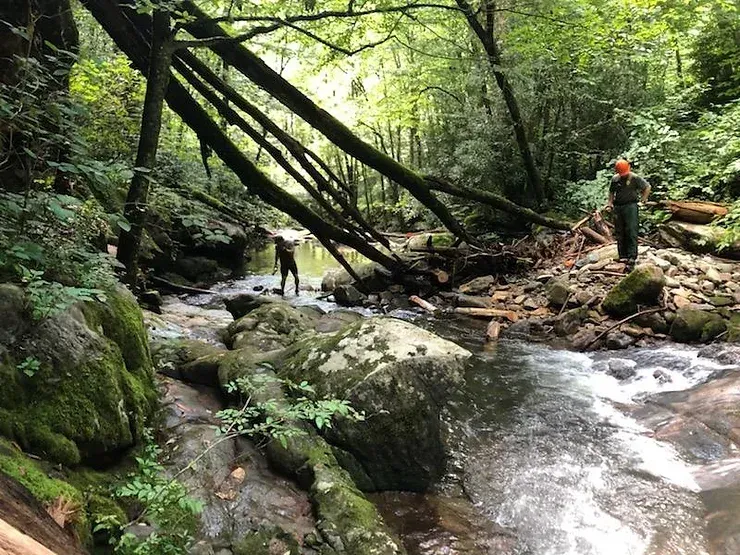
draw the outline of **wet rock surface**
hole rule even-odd
[[[162,378],[164,430],[168,437],[168,466],[173,474],[199,458],[190,471],[186,471],[180,478],[186,485],[193,496],[204,502],[204,510],[200,517],[200,539],[212,549],[231,549],[247,536],[261,530],[278,529],[292,537],[297,545],[303,545],[305,535],[315,533],[316,527],[307,494],[291,482],[270,471],[263,455],[247,440],[236,440],[221,441],[215,430],[219,423],[214,415],[225,406],[220,393],[216,388],[188,385],[169,378]]]
[[[363,467],[377,489],[423,490],[429,487],[443,474],[445,458],[439,420],[441,407],[451,391],[462,383],[464,363],[472,353],[415,326],[393,318],[376,317],[356,323],[333,335],[323,338],[312,338],[293,347],[278,372],[294,380],[305,379],[315,386],[318,396],[347,399],[358,410],[365,411],[369,417],[365,422],[339,421],[324,433],[330,442],[352,453]]]

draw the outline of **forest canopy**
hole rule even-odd
[[[286,215],[317,234],[327,247],[343,242],[388,267],[395,263],[369,242],[383,243],[382,230],[406,231],[443,225],[471,243],[484,233],[517,231],[530,222],[563,229],[582,212],[602,206],[613,160],[624,155],[652,184],[660,198],[733,201],[740,196],[739,80],[740,22],[736,2],[688,0],[512,1],[236,1],[183,1],[45,0],[37,5],[16,0],[3,11],[3,78],[0,106],[4,155],[0,171],[6,202],[8,244],[26,223],[13,220],[17,193],[33,189],[42,205],[60,203],[47,194],[63,194],[91,204],[109,235],[121,232],[125,252],[128,229],[142,229],[135,253],[157,233],[145,224],[183,224],[202,237],[212,233],[192,207],[202,206],[245,224],[269,227],[287,223]],[[163,94],[161,128],[150,115],[154,53],[158,43],[165,54],[159,73]],[[151,136],[146,126],[157,131],[145,161],[140,140]]]

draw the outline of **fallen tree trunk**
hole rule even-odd
[[[567,231],[571,231],[573,223],[548,217],[513,202],[500,195],[486,191],[482,191],[458,184],[453,184],[439,177],[431,176],[425,176],[426,181],[430,188],[450,195],[475,201],[518,216],[529,222],[536,223],[551,228]]]
[[[699,201],[672,201],[669,200],[660,202],[661,206],[672,212],[672,219],[697,224],[707,224],[718,218],[725,216],[729,211],[727,207],[718,203]]]
[[[606,237],[585,226],[583,226],[578,229],[583,235],[594,242],[598,244],[608,244],[610,241]]]
[[[212,43],[211,50],[237,70],[319,131],[344,152],[376,170],[408,190],[414,197],[431,211],[450,231],[470,244],[477,243],[452,215],[444,204],[434,196],[422,176],[416,173],[364,141],[329,113],[319,107],[305,95],[272,69],[261,59],[242,45],[227,41]],[[184,26],[192,35],[200,39],[230,36],[216,23],[210,21],[208,15],[190,0],[185,0],[182,5],[185,10],[196,19]]]
[[[309,156],[315,159],[319,158],[275,123],[253,104],[249,102],[234,89],[217,76],[210,68],[189,51],[179,52],[175,61],[175,66],[182,75],[187,76],[183,71],[183,64],[210,85],[238,108],[251,117],[282,144],[317,184],[319,190],[326,190],[330,195],[352,219],[356,222],[371,236],[386,247],[391,248],[388,240],[366,221],[357,208],[351,205],[332,185],[331,179],[339,179],[330,172],[330,179],[326,179],[313,165],[309,160]]]
[[[353,248],[368,258],[391,270],[400,267],[397,261],[379,251],[360,238],[327,222],[320,216],[305,206],[301,202],[274,183],[253,164],[226,135],[220,127],[193,98],[180,83],[173,79],[169,83],[166,99],[168,104],[199,137],[208,144],[248,189],[272,206],[292,217],[312,232],[347,270],[351,271],[343,257],[338,256],[332,240]],[[116,0],[82,0],[83,4],[140,71],[146,72],[149,48],[145,40],[131,19],[136,20],[143,29],[150,28],[151,18],[119,5]]]
[[[417,305],[422,308],[426,311],[430,313],[435,313],[439,310],[436,306],[429,302],[415,295],[409,296],[409,301]]]

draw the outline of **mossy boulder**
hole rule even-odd
[[[409,250],[424,250],[429,248],[442,247],[450,247],[454,245],[457,240],[454,234],[447,232],[442,232],[438,233],[419,233],[412,236],[406,241],[406,248]]]
[[[248,348],[260,352],[264,352],[283,348],[289,346],[309,332],[313,330],[320,314],[309,307],[295,308],[286,303],[278,302],[263,305],[228,326],[227,331],[227,344],[234,349]]]
[[[633,271],[610,290],[602,304],[603,309],[610,314],[621,317],[637,313],[639,305],[656,305],[665,284],[665,278],[663,272],[659,267],[652,264],[644,264],[636,267]]]
[[[559,278],[552,278],[547,284],[545,290],[549,304],[556,307],[561,307],[566,304],[566,303],[573,292],[573,290],[567,278],[563,277]]]
[[[334,454],[337,450],[316,433],[315,429],[303,422],[293,421],[292,425],[304,432],[285,437],[283,441],[269,441],[264,449],[272,467],[296,480],[303,488],[307,489],[321,536],[325,543],[311,542],[322,554],[337,553],[349,555],[403,555],[405,551],[400,542],[393,537],[376,508],[359,490],[348,472],[341,466]],[[282,353],[278,351],[259,354],[246,350],[232,352],[223,359],[222,371],[235,377],[276,376],[270,368],[258,364],[256,360],[270,357],[277,366]],[[268,530],[249,535],[234,546],[233,553],[273,553],[268,550],[271,545],[286,548],[278,553],[292,552],[294,546],[283,541],[275,542],[275,535]],[[282,412],[279,407],[290,402],[277,381],[266,381],[264,387],[252,392],[253,402],[265,404],[268,416],[278,417]]]
[[[246,315],[252,311],[266,304],[280,303],[282,301],[270,296],[264,295],[256,295],[248,293],[243,293],[231,298],[225,299],[224,302],[227,310],[231,313],[232,317],[236,320]]]
[[[670,335],[674,340],[682,342],[707,342],[725,332],[727,328],[727,323],[720,315],[713,312],[684,307],[678,310],[670,329]]]
[[[348,399],[357,410],[366,411],[367,421],[340,420],[324,434],[330,442],[350,453],[359,461],[377,489],[425,490],[441,476],[445,467],[445,452],[441,435],[440,410],[450,392],[462,382],[465,363],[472,355],[466,350],[407,322],[388,317],[375,317],[350,325],[334,335],[312,337],[293,346],[281,355],[283,359],[275,365],[280,375],[297,381],[306,380],[314,386],[318,397]]]
[[[55,462],[72,465],[85,461],[94,464],[103,464],[111,456],[135,444],[142,432],[146,420],[153,410],[156,400],[152,366],[141,312],[132,295],[125,288],[108,292],[106,303],[78,304],[61,313],[40,322],[32,322],[25,312],[10,314],[9,321],[24,320],[27,329],[2,349],[0,362],[0,434],[13,439],[25,449]],[[28,373],[22,372],[24,361],[30,361],[36,367]]]

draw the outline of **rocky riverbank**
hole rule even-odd
[[[675,248],[640,247],[639,267],[627,275],[625,263],[615,262],[616,246],[607,245],[573,258],[561,259],[549,266],[521,272],[485,275],[453,287],[430,287],[410,279],[393,285],[392,278],[378,268],[364,270],[362,284],[348,285],[338,273],[327,276],[323,287],[333,291],[338,304],[374,306],[381,310],[421,306],[424,310],[439,315],[453,313],[489,319],[488,339],[495,340],[499,335],[530,340],[543,341],[578,350],[605,348],[619,349],[631,346],[645,346],[668,340],[689,343],[716,341],[740,342],[740,263],[711,256],[695,254]]]

